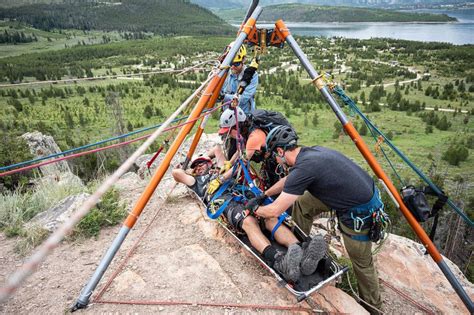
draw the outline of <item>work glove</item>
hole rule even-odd
[[[260,205],[263,204],[264,201],[266,197],[264,194],[263,194],[249,200],[246,205],[246,209],[249,210],[250,214],[254,215],[256,210],[257,210]]]
[[[232,167],[232,163],[229,161],[225,161],[223,165],[220,170],[221,175],[222,174],[226,172]]]
[[[222,183],[222,181],[219,175],[219,177],[215,179],[210,181],[208,186],[207,193],[209,195],[211,195],[215,193],[218,189]]]

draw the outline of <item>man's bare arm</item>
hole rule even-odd
[[[264,192],[266,196],[273,196],[278,194],[282,192],[287,177],[285,176],[286,177],[282,178],[276,183],[271,187]]]
[[[286,193],[282,192],[276,200],[272,203],[266,206],[261,206],[255,211],[256,215],[265,218],[270,218],[277,217],[288,209],[296,200],[300,196]]]

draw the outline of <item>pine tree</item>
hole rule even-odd
[[[358,131],[361,136],[363,136],[367,135],[368,130],[366,124],[364,123],[362,123]]]
[[[319,122],[319,118],[317,113],[315,112],[313,116],[312,123],[314,127],[318,127],[317,126]]]

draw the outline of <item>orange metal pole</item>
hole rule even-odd
[[[144,191],[131,212],[125,220],[124,225],[131,229],[137,220],[161,180],[168,169],[172,159],[186,137],[193,127],[195,123],[195,121],[182,127],[180,131],[168,150],[163,160]],[[191,121],[200,116],[206,104],[210,104],[210,100],[212,96],[220,92],[219,88],[221,80],[226,78],[227,72],[221,77],[215,76],[211,81],[191,113],[187,121]],[[214,100],[218,98],[215,96]]]
[[[398,191],[381,167],[372,153],[364,141],[351,122],[347,122],[343,127],[366,160],[378,178],[382,180],[391,194],[398,204],[399,209],[400,209],[410,225],[432,257],[438,264],[443,258],[429,237],[409,210],[404,203]]]
[[[188,151],[185,162],[184,163],[184,169],[186,169],[188,164],[191,160],[194,153],[201,137],[203,133],[205,126],[209,116],[207,116],[203,118],[201,123],[193,139],[193,141]],[[218,97],[226,78],[224,76],[219,83],[217,87],[217,93],[214,93],[211,97],[208,103],[207,108],[209,109],[213,107]]]
[[[255,25],[256,21],[262,10],[260,7],[257,7],[250,18],[246,22],[235,42],[234,46],[230,50],[222,63],[223,69],[211,81],[187,120],[190,121],[198,117],[204,109],[205,105],[211,106],[215,105],[209,103],[212,95],[221,91],[218,88],[221,82],[220,80],[226,78],[231,61],[235,56],[238,50],[249,33]],[[140,197],[132,211],[127,218],[124,223],[125,226],[131,229],[135,223],[151,197],[154,191],[160,182],[168,168],[173,157],[186,136],[194,126],[195,122],[183,126],[173,143],[170,147],[162,162],[143,193]]]

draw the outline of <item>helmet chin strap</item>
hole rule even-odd
[[[287,160],[285,156],[285,151],[283,151],[283,155],[280,155],[278,154],[279,157],[282,161],[287,167],[289,166]]]

